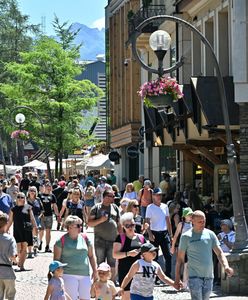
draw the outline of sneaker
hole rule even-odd
[[[33,258],[33,257],[32,253],[28,253],[27,258]]]
[[[38,250],[42,250],[42,240],[39,245]]]
[[[45,248],[45,252],[50,253],[52,253],[52,250],[48,247],[50,246],[46,246]]]

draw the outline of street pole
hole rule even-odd
[[[167,15],[158,15],[147,19],[141,23],[136,27],[131,40],[133,54],[136,60],[140,63],[142,67],[150,72],[161,75],[161,67],[157,70],[153,69],[143,62],[138,52],[136,45],[136,40],[142,33],[142,29],[150,23],[160,20],[163,21],[170,21],[181,25],[188,28],[192,32],[194,33],[209,50],[212,56],[216,73],[220,95],[221,104],[225,128],[227,143],[226,142],[227,155],[227,159],[229,166],[230,181],[234,216],[236,227],[236,237],[233,252],[248,252],[248,233],[243,204],[241,191],[238,172],[236,159],[237,159],[234,145],[232,139],[226,94],[222,75],[217,58],[211,45],[204,35],[191,24],[186,21],[176,17]],[[181,67],[183,63],[183,56],[175,65],[167,69],[163,69],[163,74],[169,73]]]
[[[44,126],[44,124],[39,114],[36,112],[31,108],[27,106],[15,106],[10,112],[10,119],[12,116],[14,111],[19,110],[25,109],[30,111],[35,115],[41,126],[42,132],[43,142],[44,140],[45,151],[47,167],[48,177],[51,182],[52,182],[52,180],[50,164],[48,151],[47,140],[45,131]]]

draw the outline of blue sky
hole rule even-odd
[[[46,21],[46,34],[50,35],[54,33],[53,29],[51,24],[54,19],[54,15],[55,13],[58,17],[61,23],[68,20],[69,24],[76,22],[87,25],[89,27],[96,27],[100,29],[104,27],[104,19],[105,13],[104,8],[107,4],[107,0],[44,0],[17,0],[20,9],[22,13],[30,16],[30,24],[41,24],[43,15]]]

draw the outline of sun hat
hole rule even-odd
[[[57,269],[61,267],[63,267],[67,266],[67,263],[62,263],[59,261],[52,261],[54,262],[50,263],[49,267],[49,271],[52,272],[53,272]]]
[[[185,216],[192,215],[193,214],[193,210],[189,207],[185,207],[187,208],[184,208],[182,213],[182,217],[187,217]]]
[[[98,267],[97,270],[102,271],[110,271],[111,269],[111,267],[106,263],[105,262],[101,263]]]
[[[157,249],[153,244],[149,243],[143,243],[145,244],[141,245],[141,254],[145,253],[146,252],[152,252],[157,250]]]

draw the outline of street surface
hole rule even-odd
[[[16,272],[16,300],[43,300],[46,291],[47,285],[47,279],[48,267],[53,258],[53,253],[45,253],[43,249],[35,258],[31,259],[27,259],[25,263],[25,267],[28,271],[20,272]],[[191,300],[189,292],[177,292],[174,288],[167,286],[161,286],[159,287],[155,287],[154,292],[154,299],[179,300]],[[218,300],[222,299],[225,300],[233,300],[244,299],[248,300],[248,295],[247,297],[235,296],[225,296],[221,294],[220,290],[216,290],[211,294],[211,299]],[[53,230],[52,233],[51,249],[56,239],[57,239],[65,233],[60,231]],[[87,230],[90,239],[93,239],[93,231],[91,227]],[[44,241],[43,244],[44,247]]]

